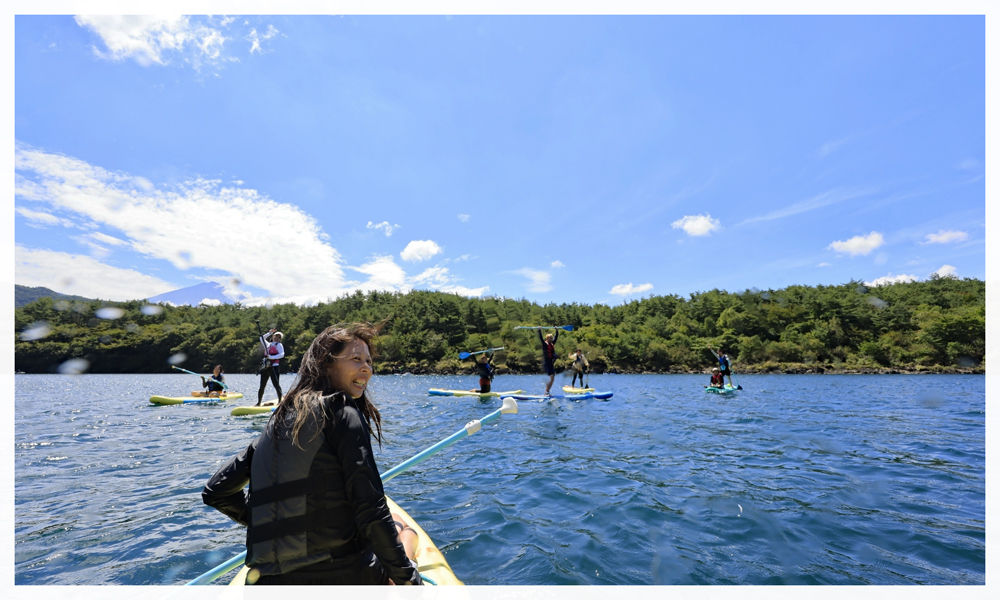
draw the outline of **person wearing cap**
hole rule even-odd
[[[279,381],[280,372],[280,359],[284,357],[284,351],[282,343],[283,334],[272,328],[260,338],[261,343],[265,346],[267,366],[260,371],[260,381],[257,406],[261,405],[268,380],[270,379],[277,393],[277,400],[280,404],[282,397],[282,392]]]
[[[712,372],[710,383],[709,387],[718,388],[724,388],[724,379],[722,373],[718,367],[713,367]]]

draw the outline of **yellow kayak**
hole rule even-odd
[[[592,392],[596,391],[595,388],[591,388],[589,387],[585,388],[581,388],[569,386],[563,386],[562,388],[564,392],[569,393],[578,394]]]
[[[400,516],[407,525],[416,531],[418,538],[417,546],[415,552],[415,560],[418,566],[418,570],[424,579],[425,584],[434,585],[464,585],[454,574],[443,555],[423,529],[402,509],[390,498],[386,497],[387,502],[390,512]],[[245,564],[228,585],[233,586],[241,586],[246,584],[246,579],[250,570]]]
[[[149,401],[154,404],[168,405],[179,404],[202,403],[214,403],[242,398],[244,394],[237,392],[223,393],[216,397],[195,396],[175,397],[151,396]]]

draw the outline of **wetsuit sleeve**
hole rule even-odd
[[[559,336],[560,331],[561,330],[557,328],[555,331],[555,335],[553,339],[553,348],[554,348]]]
[[[249,515],[247,501],[248,491],[244,489],[249,483],[252,459],[259,437],[246,448],[230,460],[211,478],[202,491],[202,497],[205,504],[218,510],[238,523],[248,525]]]
[[[354,406],[346,405],[342,413],[343,418],[332,424],[334,430],[327,436],[333,442],[344,473],[345,490],[347,498],[354,508],[356,525],[362,536],[370,542],[373,551],[392,580],[399,585],[419,585],[422,581],[418,572],[406,555],[401,544],[386,501],[380,475],[374,460],[368,431],[361,414]]]
[[[542,334],[540,329],[539,328],[536,332],[539,338],[540,342],[544,344],[544,338]]]

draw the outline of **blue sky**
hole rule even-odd
[[[351,16],[153,17],[16,16],[14,23],[14,283],[113,300],[143,298],[210,280],[228,285],[231,297],[251,304],[284,301],[310,304],[358,289],[427,289],[553,302],[616,303],[654,294],[688,294],[699,291],[924,279],[933,273],[985,279],[985,18],[981,16],[641,16]]]

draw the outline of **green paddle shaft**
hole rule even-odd
[[[513,398],[505,397],[502,407],[479,420],[475,420],[467,424],[460,430],[399,464],[381,475],[381,480],[385,482],[399,474],[403,471],[422,462],[445,448],[479,431],[482,425],[497,419],[503,414],[516,414],[519,410],[516,402]],[[184,585],[205,585],[245,563],[246,553],[245,551],[192,580]]]

